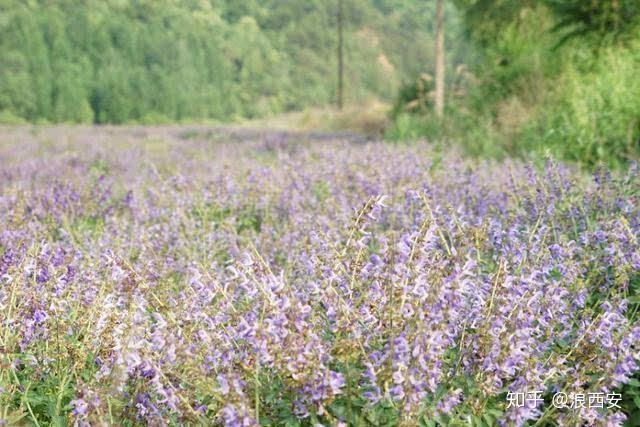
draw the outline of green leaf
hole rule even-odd
[[[632,295],[627,298],[627,301],[631,304],[640,304],[640,295]]]
[[[495,424],[495,419],[491,413],[485,412],[482,417],[483,419],[487,424],[487,425],[492,426]]]

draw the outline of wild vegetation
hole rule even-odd
[[[359,0],[323,1],[272,0],[148,1],[6,1],[0,7],[0,123],[118,123],[235,122],[306,111],[309,116],[341,100],[347,109],[366,112],[361,116],[346,115],[333,122],[317,118],[307,121],[327,126],[349,127],[375,135],[383,133],[391,140],[423,139],[453,141],[471,155],[544,158],[548,154],[592,168],[601,162],[616,167],[638,158],[640,151],[640,109],[637,80],[640,6],[636,0],[608,0],[589,2],[578,0],[443,0],[446,71],[445,115],[434,114],[435,88],[436,1]],[[377,105],[395,104],[389,120],[374,112]],[[342,56],[343,74],[337,71]]]
[[[424,137],[434,140],[445,139],[461,144],[470,154],[502,157],[512,155],[542,158],[548,154],[591,167],[604,162],[610,166],[622,166],[640,157],[640,88],[636,75],[640,65],[638,50],[640,43],[640,3],[634,0],[609,1],[553,0],[462,0],[455,2],[462,17],[460,26],[449,27],[450,31],[467,34],[462,38],[453,38],[453,50],[461,40],[474,46],[476,57],[466,57],[463,63],[449,60],[447,112],[443,120],[432,114],[433,86],[430,76],[408,82],[397,99],[393,114],[396,123],[386,133],[391,140]]]
[[[128,0],[4,0],[0,2],[0,122],[22,126],[0,126],[0,426],[137,425],[517,427],[640,426],[640,78],[640,2],[634,0]],[[222,122],[250,123],[263,129],[219,127]],[[292,123],[315,132],[294,133]]]
[[[454,150],[441,154],[424,143],[411,146],[339,141],[328,135],[309,136],[286,134],[211,133],[203,129],[56,129],[33,134],[20,130],[2,134],[0,153],[0,348],[0,423],[46,425],[206,425],[253,426],[343,425],[366,426],[623,425],[636,426],[640,420],[638,365],[640,334],[640,176],[637,167],[616,176],[603,171],[589,177],[573,168],[549,162],[541,172],[519,161],[483,162],[462,159]],[[555,408],[550,400],[555,392],[621,397],[600,407]],[[508,395],[539,391],[539,400],[517,407]]]
[[[334,103],[336,95],[336,5],[323,0],[286,1],[230,0],[193,1],[154,0],[93,0],[80,2],[65,0],[6,0],[0,3],[0,122],[101,123],[150,123],[193,122],[205,120],[227,121],[264,116]],[[350,0],[344,5],[345,98],[350,104],[373,99],[389,99],[394,95],[398,82],[416,73],[430,61],[431,51],[423,48],[431,39],[431,5],[422,1]]]

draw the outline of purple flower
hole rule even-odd
[[[342,388],[345,386],[345,381],[344,377],[341,373],[332,371],[330,371],[329,376],[330,376],[329,383],[330,386],[332,391],[332,394],[336,395],[340,393]]]
[[[46,267],[42,267],[36,276],[36,279],[37,283],[41,284],[45,283],[49,281],[50,277],[48,270],[49,269],[45,266]]]
[[[45,322],[48,317],[47,313],[42,310],[38,309],[34,312],[33,316],[33,320],[36,324],[40,324]]]
[[[72,413],[76,416],[84,416],[88,414],[89,405],[82,399],[75,399],[70,402],[70,403],[73,409],[72,408]]]

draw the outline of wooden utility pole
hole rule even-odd
[[[340,111],[343,107],[344,83],[344,70],[343,47],[343,30],[344,22],[343,0],[338,0],[337,22],[338,40],[338,47],[337,52],[338,58],[338,63],[337,76],[338,80],[337,95],[337,106]]]
[[[444,0],[437,0],[436,11],[435,60],[435,98],[434,102],[436,115],[439,117],[443,117],[444,111],[445,89],[445,62],[444,39]]]

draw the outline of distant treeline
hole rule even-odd
[[[226,120],[261,116],[334,102],[336,89],[336,2],[323,0],[25,0],[5,0],[0,3],[0,121],[112,123],[137,122],[146,123],[208,119]],[[431,3],[420,0],[354,0],[345,3],[346,96],[349,102],[392,97],[400,81],[423,70],[431,61],[432,25]]]

